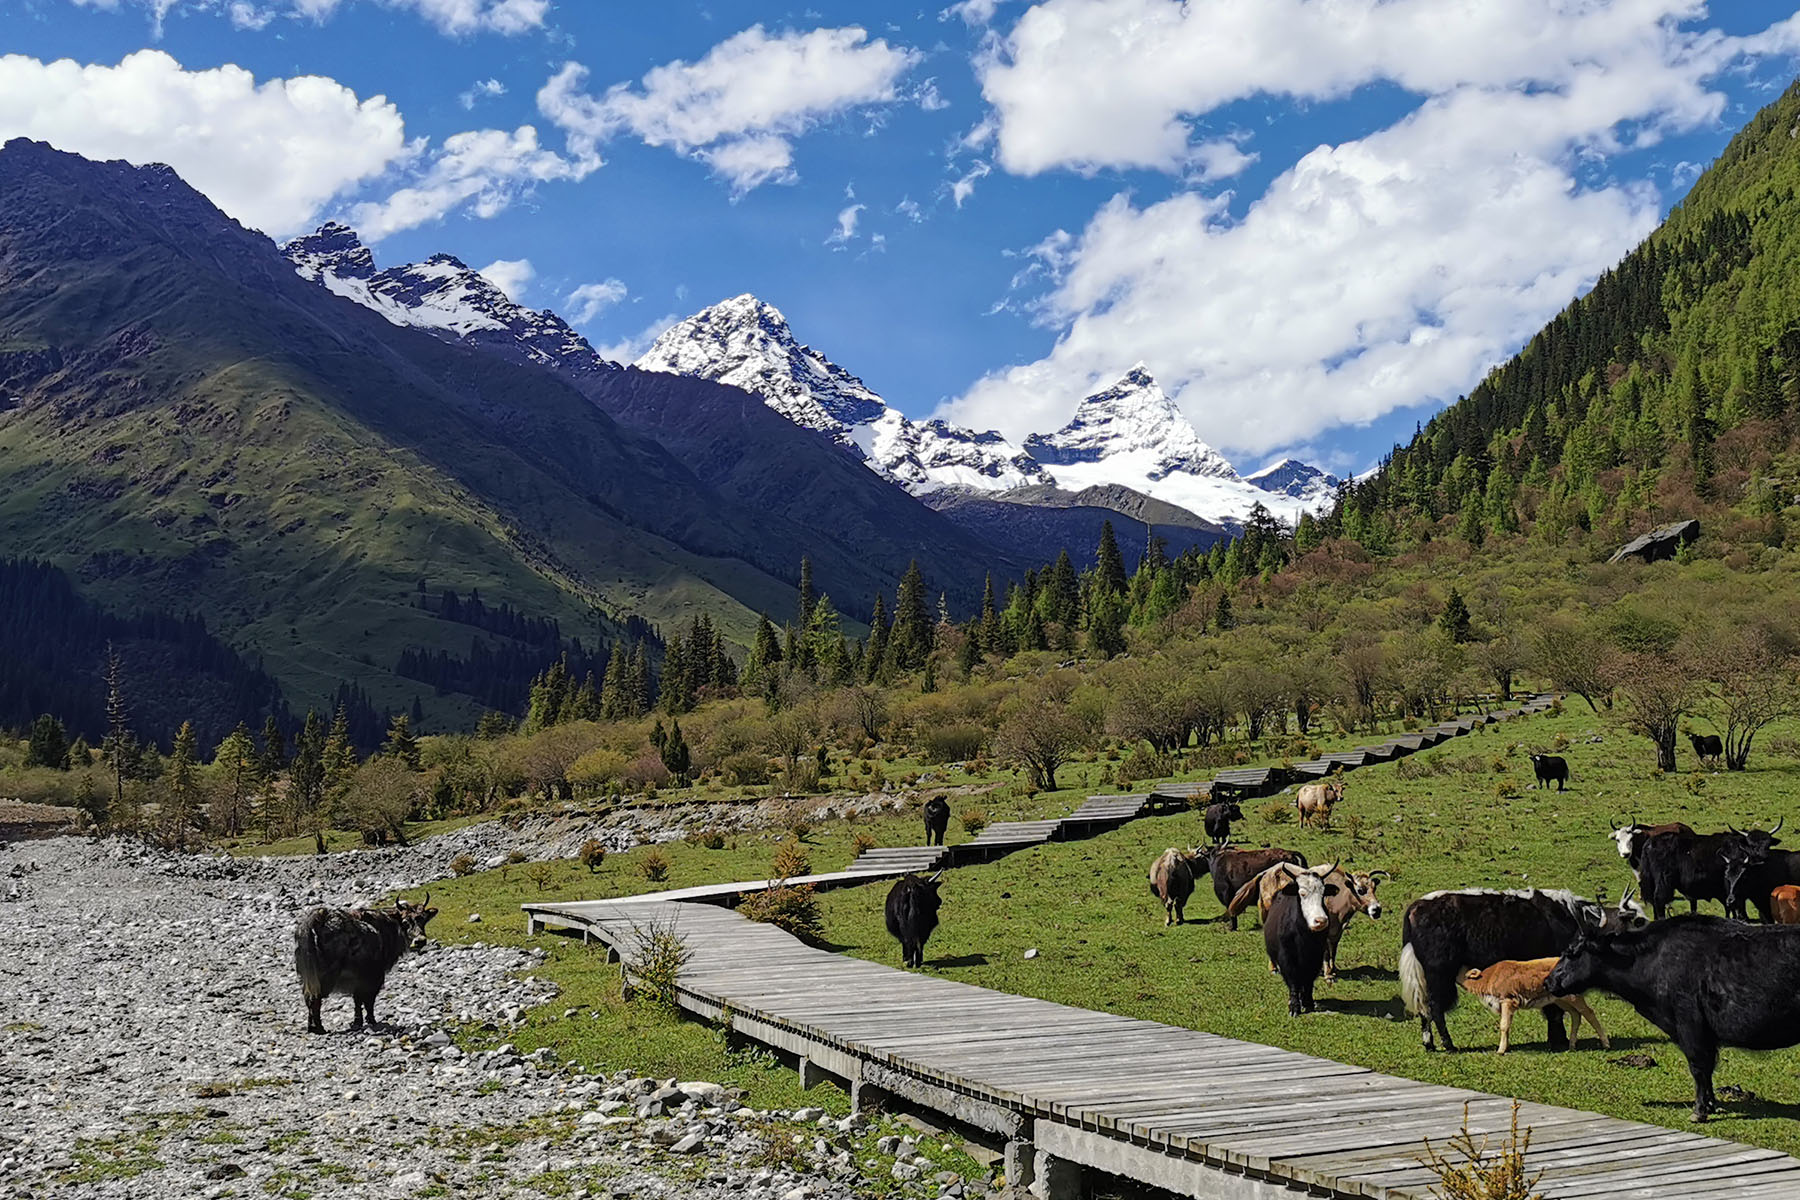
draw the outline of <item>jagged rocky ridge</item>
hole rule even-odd
[[[1235,526],[1259,502],[1289,521],[1329,504],[1341,480],[1293,459],[1245,476],[1201,437],[1140,362],[1113,384],[1082,399],[1068,423],[1055,432],[1031,435],[1021,446],[995,431],[972,431],[941,420],[913,421],[891,407],[863,381],[796,337],[781,311],[747,293],[710,306],[666,330],[633,365],[641,370],[720,382],[750,392],[795,425],[823,434],[877,473],[916,496],[961,491],[1032,505],[1033,487],[1075,491],[1114,486],[1186,509],[1209,526]],[[518,305],[477,272],[448,254],[381,270],[351,228],[331,222],[283,248],[300,274],[382,314],[387,320],[552,368],[580,379],[619,370],[554,313]],[[932,506],[952,516],[973,510],[944,498]]]

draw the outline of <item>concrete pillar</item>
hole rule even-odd
[[[829,1075],[809,1058],[803,1055],[799,1059],[798,1066],[799,1078],[803,1090],[810,1090],[819,1084],[828,1080]]]
[[[528,936],[535,936],[541,931],[541,927],[533,916],[527,913],[527,930]]]
[[[1075,1163],[1054,1157],[1042,1151],[1036,1151],[1033,1160],[1033,1178],[1029,1186],[1030,1193],[1042,1200],[1082,1200],[1085,1195],[1085,1182],[1081,1167]]]
[[[1025,1140],[1014,1139],[1007,1142],[1003,1155],[1002,1170],[1008,1190],[1029,1188],[1034,1179],[1035,1153],[1032,1143]]]
[[[884,1094],[881,1089],[859,1078],[852,1080],[850,1094],[853,1114],[861,1114],[870,1106],[879,1107]]]

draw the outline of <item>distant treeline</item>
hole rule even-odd
[[[443,649],[410,647],[401,653],[395,668],[398,675],[430,685],[438,694],[456,693],[469,696],[488,709],[519,716],[526,714],[533,682],[559,662],[572,678],[603,680],[614,642],[602,639],[590,648],[578,638],[564,638],[558,622],[552,618],[532,616],[503,603],[490,607],[475,589],[465,596],[446,588],[435,596],[420,594],[418,606],[444,620],[466,625],[493,636],[491,640],[472,636],[467,654],[460,656]],[[634,615],[623,620],[624,644],[655,646],[659,658],[663,640],[654,625]]]
[[[0,557],[0,727],[23,729],[42,713],[58,716],[70,733],[97,743],[106,733],[104,667],[109,643],[119,653],[134,731],[143,740],[168,745],[181,722],[192,720],[202,741],[210,746],[241,721],[259,728],[272,714],[283,727],[292,724],[278,686],[268,674],[210,633],[200,616],[148,611],[129,617],[112,614],[81,596],[65,572],[41,561]]]

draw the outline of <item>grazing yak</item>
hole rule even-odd
[[[1498,1053],[1505,1054],[1509,1051],[1511,1027],[1514,1015],[1520,1008],[1540,1010],[1552,1005],[1569,1014],[1571,1046],[1578,1046],[1580,1025],[1584,1017],[1592,1027],[1602,1047],[1610,1049],[1610,1041],[1596,1014],[1580,995],[1554,996],[1548,991],[1547,980],[1559,959],[1554,956],[1530,960],[1502,960],[1485,968],[1469,969],[1460,982],[1463,989],[1479,997],[1486,1006],[1499,1017],[1500,1031]]]
[[[901,943],[904,965],[908,967],[924,967],[923,946],[938,925],[941,902],[939,891],[942,871],[927,879],[909,874],[897,881],[888,894],[885,905],[885,920],[887,931]]]
[[[1677,894],[1687,899],[1692,913],[1702,899],[1716,901],[1725,906],[1728,916],[1744,916],[1741,896],[1734,904],[1726,878],[1727,854],[1735,850],[1746,865],[1759,865],[1780,839],[1776,836],[1782,823],[1779,819],[1770,831],[1740,831],[1728,826],[1725,832],[1706,834],[1670,832],[1648,838],[1636,869],[1643,892],[1657,920],[1661,920]]]
[[[1403,917],[1399,972],[1402,995],[1407,1011],[1419,1017],[1424,1048],[1434,1049],[1433,1025],[1445,1051],[1456,1049],[1444,1021],[1459,996],[1458,982],[1470,967],[1483,967],[1505,959],[1526,960],[1559,955],[1585,927],[1621,928],[1644,920],[1628,891],[1616,910],[1610,912],[1597,902],[1563,891],[1531,889],[1510,891],[1470,890],[1433,892],[1410,903]],[[1550,1047],[1563,1050],[1567,1044],[1561,1009],[1546,1008]]]
[[[1344,781],[1341,775],[1327,781],[1302,785],[1296,791],[1296,807],[1300,824],[1304,826],[1310,822],[1322,824],[1328,822],[1333,808],[1344,796]]]
[[[1722,739],[1716,734],[1704,735],[1696,734],[1690,732],[1688,736],[1696,757],[1704,761],[1709,759],[1716,766],[1724,751]]]
[[[1725,902],[1728,914],[1744,915],[1747,905],[1754,906],[1759,920],[1768,924],[1773,918],[1773,894],[1785,886],[1800,884],[1800,852],[1757,848],[1746,839],[1728,843],[1722,852],[1726,889]]]
[[[949,805],[945,796],[940,794],[933,797],[924,805],[923,814],[927,845],[943,845],[951,814]]]
[[[1289,1016],[1297,1016],[1315,1009],[1313,991],[1324,961],[1326,933],[1330,920],[1325,907],[1330,897],[1340,892],[1339,886],[1326,881],[1336,870],[1336,864],[1306,870],[1285,862],[1271,867],[1267,874],[1275,878],[1277,885],[1263,925],[1265,948],[1271,960],[1276,963],[1288,992]]]
[[[1386,871],[1348,873],[1335,866],[1324,868],[1323,880],[1338,890],[1327,893],[1326,908],[1328,917],[1323,976],[1328,985],[1337,981],[1336,955],[1345,925],[1359,912],[1365,913],[1372,919],[1379,919],[1382,909],[1376,895],[1380,880],[1387,877]],[[1258,905],[1263,922],[1266,927],[1270,905],[1281,881],[1272,868],[1245,885],[1233,899],[1227,910],[1229,917],[1239,915],[1254,898]],[[1279,966],[1271,956],[1270,971],[1275,972]],[[1311,868],[1316,874],[1321,868]]]
[[[1214,845],[1221,845],[1229,841],[1231,822],[1244,820],[1244,816],[1237,802],[1226,800],[1210,804],[1204,811],[1204,829]]]
[[[1201,851],[1201,855],[1192,865],[1196,875],[1211,874],[1215,893],[1222,907],[1226,909],[1225,918],[1230,929],[1237,930],[1237,916],[1229,911],[1232,899],[1249,883],[1264,871],[1278,863],[1289,863],[1301,867],[1308,866],[1305,857],[1298,852],[1280,848],[1240,849],[1227,846],[1210,846]]]
[[[1703,1122],[1719,1105],[1713,1090],[1713,1076],[1720,1046],[1772,1051],[1800,1043],[1800,926],[1754,926],[1706,915],[1687,914],[1641,928],[1618,930],[1584,930],[1565,950],[1547,982],[1552,995],[1570,995],[1597,988],[1619,996],[1675,1041],[1688,1063],[1695,1087],[1694,1122]]]
[[[438,911],[428,906],[429,894],[417,906],[398,899],[393,908],[313,909],[298,922],[295,933],[295,963],[308,1013],[308,1032],[325,1033],[321,1012],[323,1000],[331,994],[350,994],[354,1007],[353,1030],[378,1027],[374,1005],[388,972],[408,950],[418,952],[426,946],[425,927]]]
[[[1568,763],[1562,756],[1534,753],[1529,755],[1533,768],[1536,788],[1547,788],[1551,782],[1555,782],[1559,791],[1565,791],[1570,775]]]
[[[1174,924],[1184,923],[1184,908],[1194,889],[1196,866],[1205,860],[1198,850],[1183,851],[1170,847],[1158,857],[1150,868],[1148,877],[1152,893],[1160,900],[1165,909],[1165,927]]]

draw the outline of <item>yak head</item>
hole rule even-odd
[[[1287,880],[1280,889],[1282,893],[1297,897],[1302,918],[1313,933],[1324,932],[1328,925],[1328,915],[1325,905],[1326,898],[1339,894],[1341,885],[1336,880],[1328,881],[1338,870],[1334,863],[1303,869],[1290,863],[1279,863],[1268,869],[1278,876],[1285,875]]]
[[[415,953],[423,950],[426,945],[426,924],[439,913],[437,909],[429,906],[429,894],[427,891],[422,901],[416,905],[398,898],[391,914],[398,924],[408,949]]]
[[[1383,869],[1370,872],[1359,872],[1347,875],[1347,885],[1365,913],[1372,919],[1379,919],[1382,909],[1376,894],[1380,880],[1389,876]]]
[[[1546,979],[1545,986],[1550,995],[1559,996],[1582,993],[1599,985],[1601,973],[1607,965],[1621,963],[1625,959],[1616,946],[1621,933],[1600,927],[1584,926],[1564,951]]]

